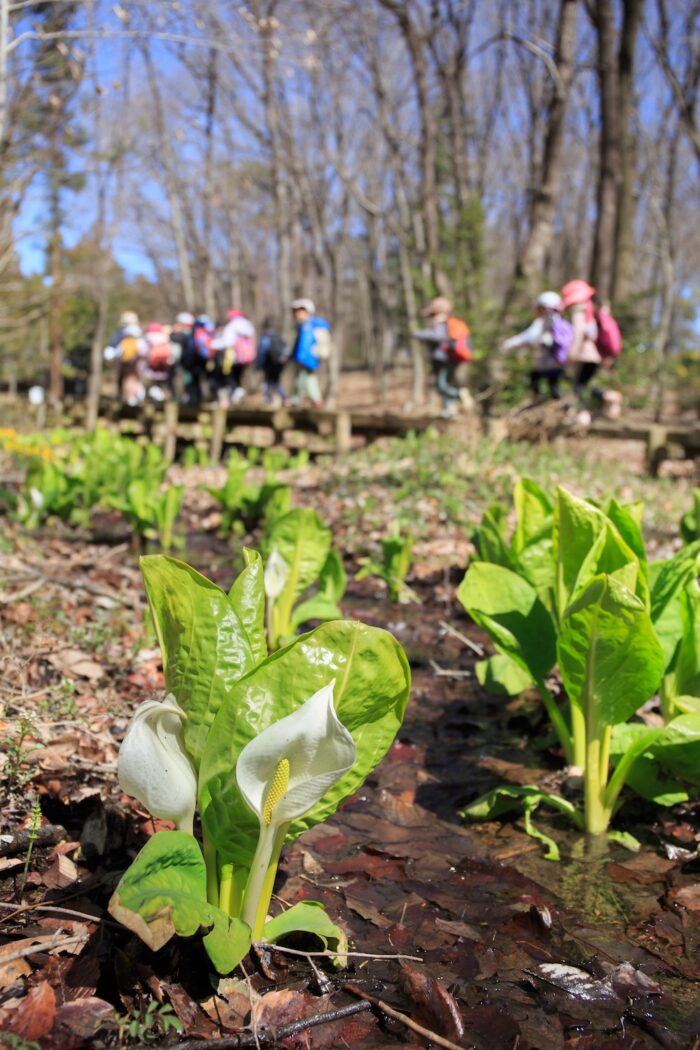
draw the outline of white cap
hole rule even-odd
[[[545,291],[539,295],[536,301],[536,305],[545,309],[557,311],[561,309],[562,301],[561,297],[557,292],[551,291]]]
[[[194,315],[188,312],[182,312],[176,315],[176,323],[183,325],[194,325],[195,320]]]
[[[307,298],[298,298],[292,301],[291,306],[291,310],[298,310],[302,309],[307,311],[310,314],[315,314],[316,310],[314,302]]]

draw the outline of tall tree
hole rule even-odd
[[[609,301],[612,295],[615,266],[615,254],[618,208],[622,175],[621,121],[616,29],[613,0],[592,0],[589,7],[597,38],[597,59],[596,64],[599,95],[600,128],[599,145],[599,164],[596,203],[597,209],[591,267],[591,280],[601,301]]]
[[[540,170],[531,205],[529,232],[516,266],[516,279],[522,280],[529,293],[542,280],[554,230],[554,220],[559,203],[564,163],[564,143],[566,115],[574,69],[577,36],[578,0],[560,0],[553,60],[550,70],[551,79],[544,122],[545,133]]]

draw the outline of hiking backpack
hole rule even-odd
[[[314,327],[315,343],[313,350],[318,361],[327,360],[332,356],[333,346],[331,334],[329,329],[321,326]]]
[[[207,361],[211,359],[216,355],[212,345],[213,341],[213,332],[210,327],[202,323],[197,322],[193,328],[192,337],[194,346],[195,356],[199,360]]]
[[[553,357],[559,365],[563,366],[567,363],[569,351],[574,336],[573,327],[566,319],[557,314],[553,314],[551,320],[551,334],[552,338],[551,351]]]
[[[131,363],[136,359],[139,353],[140,345],[140,341],[137,336],[129,335],[123,336],[118,345],[119,355],[123,363]]]
[[[256,344],[254,336],[238,334],[236,335],[233,349],[235,354],[235,364],[240,365],[248,365],[255,361],[256,355]]]
[[[149,350],[148,363],[150,368],[155,371],[169,368],[172,364],[172,352],[169,339],[163,333],[163,337],[159,342],[149,343]]]
[[[468,325],[463,321],[455,317],[449,317],[447,323],[448,345],[448,350],[450,357],[454,360],[465,362],[470,362],[472,358],[470,343],[470,331]]]
[[[609,310],[601,308],[596,311],[595,318],[597,325],[597,331],[596,346],[602,359],[617,358],[622,351],[622,340],[619,326]]]

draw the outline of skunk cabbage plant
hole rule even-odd
[[[161,556],[143,558],[141,564],[157,636],[161,647],[168,698],[161,703],[149,701],[137,709],[122,746],[118,769],[122,786],[158,816],[174,819],[178,830],[155,833],[123,876],[110,902],[110,912],[155,950],[175,935],[204,934],[204,946],[218,972],[230,972],[245,955],[252,941],[272,941],[299,929],[313,934],[342,953],[346,937],[315,902],[303,902],[272,918],[267,916],[282,845],[329,816],[357,789],[387,751],[401,723],[410,689],[409,669],[403,650],[388,632],[353,621],[334,620],[298,637],[269,656],[265,634],[265,589],[287,585],[274,560],[266,575],[259,553],[244,550],[245,567],[227,593],[183,562]],[[201,818],[202,848],[191,833],[194,798]]]
[[[477,559],[471,564],[457,593],[472,618],[489,632],[498,652],[479,670],[480,681],[512,693],[535,683],[568,764],[581,772],[584,784],[583,809],[533,787],[500,790],[474,802],[463,811],[463,817],[476,820],[522,803],[529,823],[535,806],[542,801],[568,814],[575,824],[591,834],[605,833],[620,802],[620,791],[626,783],[651,798],[669,797],[667,783],[655,783],[656,770],[676,768],[687,782],[691,747],[697,748],[696,730],[700,731],[700,653],[700,592],[696,581],[700,567],[700,541],[694,542],[666,561],[648,564],[641,532],[641,505],[621,505],[612,499],[602,507],[559,488],[554,504],[532,483],[523,479],[515,489],[516,527],[510,540],[506,530],[507,510],[494,506],[485,514],[476,537]],[[659,690],[667,724],[665,729],[636,725],[628,720]],[[553,694],[548,680],[559,669],[567,704],[563,709]]]

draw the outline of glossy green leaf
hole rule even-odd
[[[250,946],[250,929],[239,919],[233,919],[206,901],[206,873],[204,860],[196,840],[188,834],[178,831],[162,831],[151,837],[123,876],[109,903],[110,914],[142,939],[152,950],[157,951],[175,935],[188,937],[205,932],[204,945],[217,971],[223,974],[230,972],[246,954]]]
[[[557,606],[560,618],[571,601],[584,590],[595,576],[619,574],[646,606],[649,602],[649,589],[645,572],[640,571],[640,563],[635,551],[627,544],[615,525],[600,508],[560,487],[558,491],[554,519],[554,551],[557,564]]]
[[[642,566],[646,566],[646,550],[642,532],[642,520],[643,504],[639,502],[621,505],[615,499],[611,499],[606,509],[606,513],[627,545],[634,553]]]
[[[496,645],[537,681],[541,681],[552,669],[556,656],[556,639],[553,621],[531,584],[507,568],[484,562],[476,562],[471,565],[458,589],[458,597],[471,617],[489,632]]]
[[[320,594],[316,594],[301,603],[294,608],[291,621],[291,635],[295,634],[299,627],[308,622],[314,620],[325,622],[343,618],[343,613],[334,601]]]
[[[504,653],[497,653],[486,659],[477,662],[475,668],[477,679],[482,687],[492,694],[514,696],[520,694],[533,685],[533,677],[519,664]]]
[[[157,636],[162,652],[166,686],[188,716],[184,729],[185,746],[197,765],[201,760],[207,735],[218,708],[237,680],[254,666],[256,662],[248,635],[227,594],[212,582],[181,561],[165,556],[143,557],[140,562]]]
[[[656,638],[649,614],[638,597],[612,576],[599,576],[591,582],[567,610],[561,625],[557,648],[560,670],[570,701],[583,710],[590,732],[593,725],[615,724],[626,721],[656,690],[663,672],[664,662],[663,652]]]
[[[305,933],[314,935],[321,943],[323,949],[343,954],[347,949],[347,936],[341,927],[333,923],[321,903],[313,901],[303,901],[282,912],[265,924],[263,938],[267,943],[279,943],[293,933]]]
[[[276,549],[289,567],[289,573],[283,594],[293,603],[313,583],[318,579],[331,548],[332,538],[331,530],[322,521],[317,512],[306,508],[297,508],[275,520],[265,538],[265,548],[266,552]]]
[[[410,688],[410,673],[403,650],[388,632],[353,621],[337,620],[315,629],[269,657],[234,686],[221,707],[210,734],[200,771],[200,810],[207,833],[225,859],[249,867],[258,839],[259,823],[242,798],[232,773],[242,748],[262,730],[298,708],[320,688],[335,679],[335,706],[339,719],[352,735],[357,749],[357,759],[351,770],[342,777],[310,811],[289,826],[288,842],[335,811],[342,800],[354,792],[383,757],[401,724]]]
[[[688,793],[673,779],[663,772],[661,765],[654,757],[650,749],[662,730],[639,723],[623,723],[613,728],[610,750],[611,761],[617,766],[622,758],[632,750],[642,748],[625,778],[625,784],[638,795],[661,806],[672,806],[688,800]]]
[[[347,576],[341,555],[336,548],[331,548],[321,570],[318,586],[318,594],[337,604],[342,600],[347,586]]]
[[[657,635],[664,651],[667,667],[671,664],[683,630],[683,626],[680,597],[687,586],[700,572],[700,540],[682,549],[673,557],[653,564],[651,568],[651,615]]]
[[[261,556],[257,551],[244,547],[243,552],[245,567],[235,580],[229,592],[229,598],[231,606],[238,617],[246,632],[254,660],[257,664],[266,657],[268,653],[265,635],[265,606],[264,569]]]
[[[540,540],[544,532],[551,534],[553,513],[553,504],[548,495],[531,479],[523,477],[515,484],[513,498],[517,519],[512,541],[512,550],[518,558],[526,547]]]
[[[493,503],[485,511],[473,538],[479,560],[514,569],[514,562],[507,541],[506,531],[507,517],[507,509],[499,503]]]

